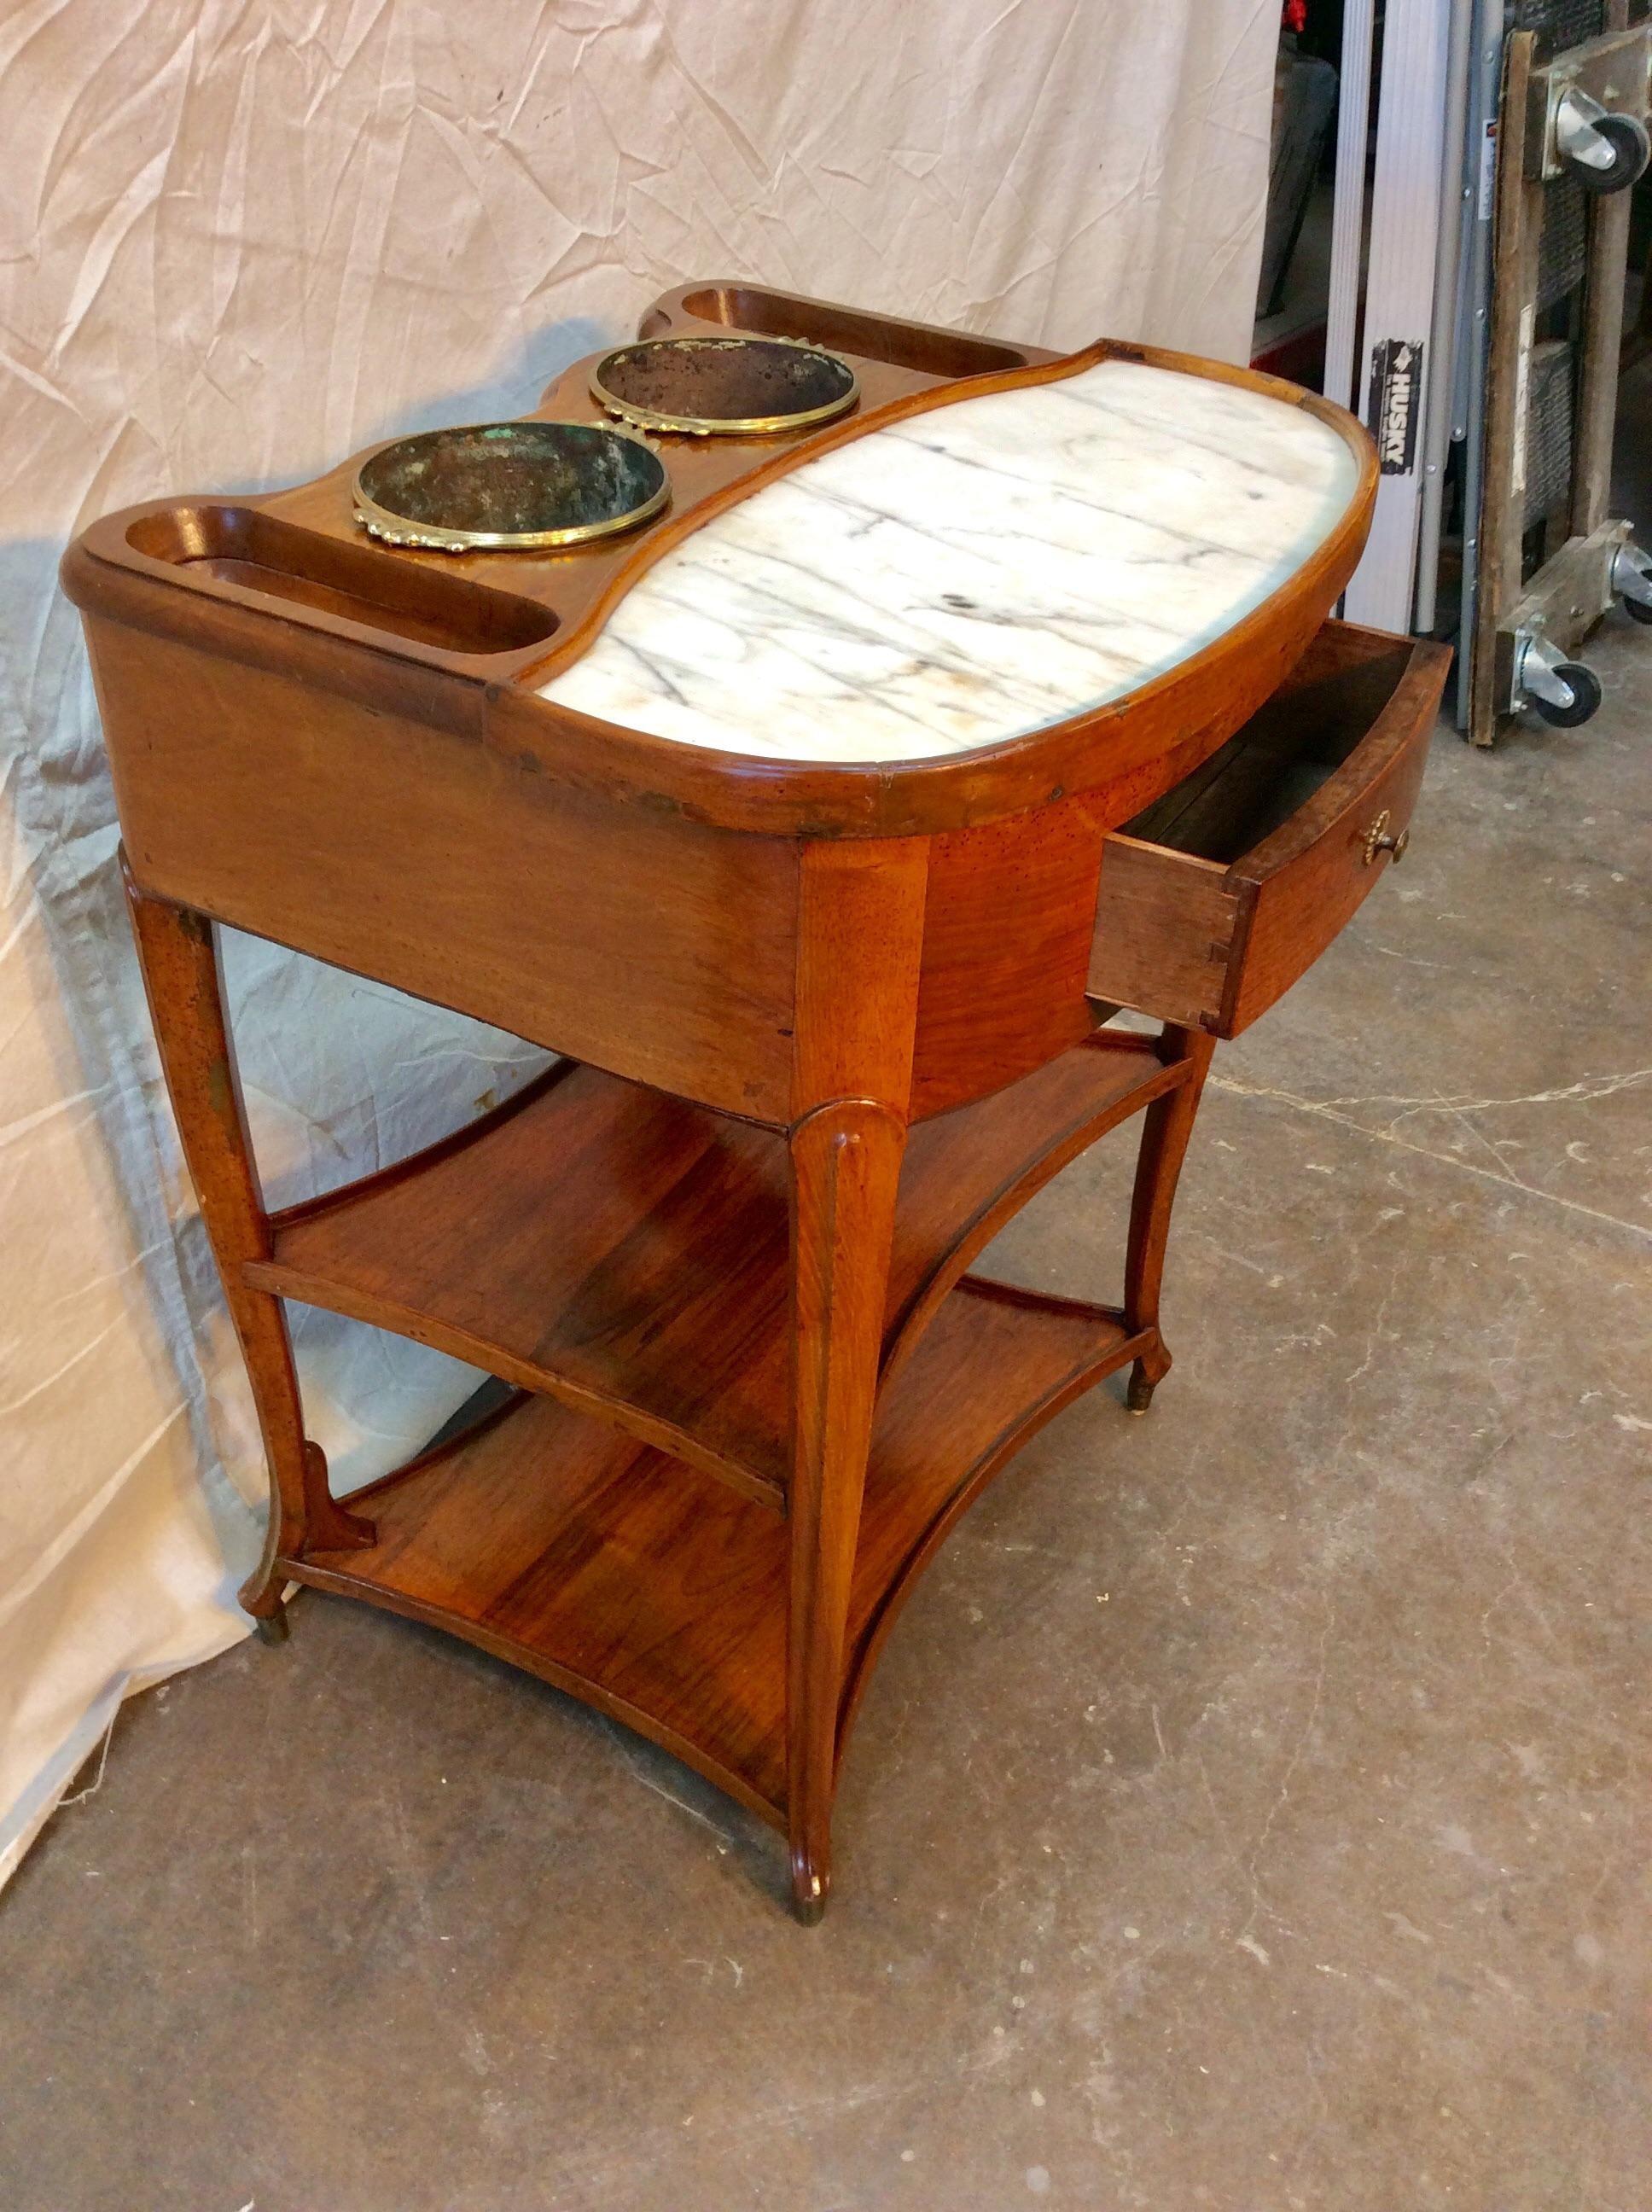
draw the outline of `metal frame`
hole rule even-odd
[[[1346,0],[1340,61],[1337,149],[1333,191],[1333,233],[1323,393],[1339,404],[1359,412],[1359,399],[1353,389],[1362,268],[1375,0]]]
[[[1444,112],[1445,142],[1441,167],[1438,265],[1432,314],[1417,566],[1416,629],[1427,635],[1436,627],[1438,561],[1447,463],[1455,428],[1454,405],[1461,330],[1460,310],[1465,236],[1472,232],[1478,179],[1479,140],[1465,125],[1469,111],[1468,90],[1478,28],[1476,0],[1453,0]],[[1457,133],[1454,160],[1453,130]]]
[[[1389,0],[1385,19],[1362,355],[1371,382],[1365,412],[1378,447],[1382,471],[1367,550],[1348,587],[1344,607],[1350,620],[1403,632],[1412,628],[1435,310],[1449,72],[1459,16],[1466,18],[1466,0]]]
[[[1468,726],[1475,617],[1479,582],[1479,520],[1483,501],[1484,429],[1490,332],[1498,112],[1500,106],[1504,27],[1504,0],[1477,0],[1473,63],[1467,77],[1465,142],[1466,185],[1473,195],[1473,221],[1466,234],[1459,265],[1455,374],[1454,379],[1451,439],[1464,447],[1463,514],[1459,629],[1460,647],[1455,665],[1455,718],[1460,730]]]

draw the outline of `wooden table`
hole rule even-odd
[[[914,1577],[988,1479],[1061,1406],[1121,1366],[1137,1412],[1169,1366],[1157,1307],[1171,1201],[1213,1042],[1250,1022],[1313,961],[1402,847],[1445,661],[1438,649],[1325,622],[1364,543],[1376,478],[1364,433],[1327,404],[1247,372],[1105,343],[1066,359],[748,288],[698,284],[655,302],[642,331],[746,329],[825,343],[852,360],[862,397],[844,422],[787,439],[662,439],[673,503],[633,538],[551,556],[389,552],[355,528],[349,464],[311,485],[254,500],[165,499],[94,525],[65,557],[64,586],[83,611],[119,801],[135,928],[171,1096],[257,1401],[271,1482],[270,1536],[243,1602],[272,1634],[291,1582],[352,1595],[448,1629],[566,1689],[663,1744],[787,1835],[797,1911],[824,1908],[835,1776],[872,1663]],[[214,939],[227,922],[513,1030],[568,1057],[504,1106],[408,1161],[279,1212],[264,1210],[238,1088]],[[408,1334],[486,1369],[510,1395],[467,1429],[341,1504],[305,1428],[282,1302],[291,1297]],[[1134,1115],[1143,1134],[1118,1307],[1007,1287],[970,1271],[992,1235],[1068,1161]],[[600,420],[580,363],[544,396],[544,416]],[[1161,1018],[1156,1036],[1097,1025],[1121,1005]]]

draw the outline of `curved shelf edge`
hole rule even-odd
[[[726,1765],[689,1738],[608,1689],[594,1678],[562,1666],[526,1644],[495,1632],[462,1614],[376,1585],[311,1559],[276,1560],[276,1575],[326,1593],[364,1601],[381,1609],[444,1632],[479,1648],[588,1705],[669,1753],[772,1827],[785,1832],[786,1808],[760,1794],[734,1768]]]
[[[786,1511],[785,1484],[757,1468],[706,1443],[683,1425],[616,1392],[604,1390],[525,1358],[492,1340],[416,1308],[379,1296],[356,1296],[349,1286],[270,1261],[247,1262],[242,1273],[251,1285],[422,1343],[489,1374],[525,1393],[550,1396],[574,1411],[603,1421],[643,1443],[678,1457],[779,1515]]]
[[[505,1099],[466,1121],[453,1130],[376,1170],[269,1213],[265,1218],[272,1241],[284,1231],[371,1199],[472,1148],[534,1105],[572,1073],[579,1063],[559,1056]]]
[[[1159,1057],[1156,1037],[1098,1030],[1071,1049],[1075,1054],[1101,1054],[1121,1062],[1151,1060],[1154,1070],[1054,1133],[961,1224],[955,1242],[939,1253],[887,1321],[879,1389],[886,1387],[920,1339],[944,1297],[965,1275],[974,1260],[1034,1197],[1095,1142],[1187,1079],[1187,1063]]]
[[[1159,1340],[1156,1327],[1128,1334],[1121,1312],[1048,1293],[1032,1291],[980,1277],[964,1276],[959,1288],[1025,1309],[1087,1318],[1114,1329],[1111,1341],[1102,1338],[1040,1396],[1013,1417],[962,1475],[932,1519],[920,1529],[863,1625],[847,1658],[839,1715],[836,1759],[841,1766],[855,1718],[887,1638],[917,1582],[949,1534],[991,1482],[1040,1429],[1109,1374],[1137,1359]]]
[[[790,1540],[786,1525],[697,1470],[542,1395],[519,1392],[350,1499],[373,1524],[374,1543],[349,1552],[320,1547],[277,1561],[276,1574],[443,1628],[577,1697],[661,1746],[767,1821],[780,1824],[786,1801],[787,1625]],[[877,1418],[853,1574],[839,1745],[886,1634],[918,1573],[989,1479],[1048,1419],[1150,1340],[1129,1336],[1115,1311],[967,1277],[953,1291],[924,1348]]]

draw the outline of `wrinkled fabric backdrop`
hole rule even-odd
[[[1071,349],[1104,332],[1245,358],[1260,252],[1278,0],[562,0],[551,6],[342,0],[7,0],[0,9],[0,748],[5,762],[0,976],[0,1881],[131,1693],[245,1634],[233,1591],[257,1554],[264,1484],[247,1396],[165,1104],[118,896],[114,811],[76,617],[54,586],[66,539],[99,514],[167,491],[257,490],[306,478],[386,433],[523,410],[574,357],[629,334],[650,295],[689,276],[741,276],[965,328]],[[267,1188],[277,1204],[375,1167],[502,1095],[538,1061],[519,1042],[248,939],[226,939],[244,1072]],[[474,1387],[471,1371],[411,1344],[294,1308],[308,1417],[343,1491],[406,1457]]]

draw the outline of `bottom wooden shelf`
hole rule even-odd
[[[366,1600],[447,1629],[571,1692],[660,1743],[768,1820],[784,1825],[787,1524],[714,1476],[548,1396],[524,1396],[350,1499],[377,1530],[370,1549],[313,1553],[279,1563],[292,1580]],[[1143,1349],[1115,1312],[966,1277],[948,1294],[924,1339],[886,1389],[877,1420],[861,1522],[838,1732],[839,1754],[872,1660],[908,1586],[957,1516],[1023,1441],[1080,1392]]]

